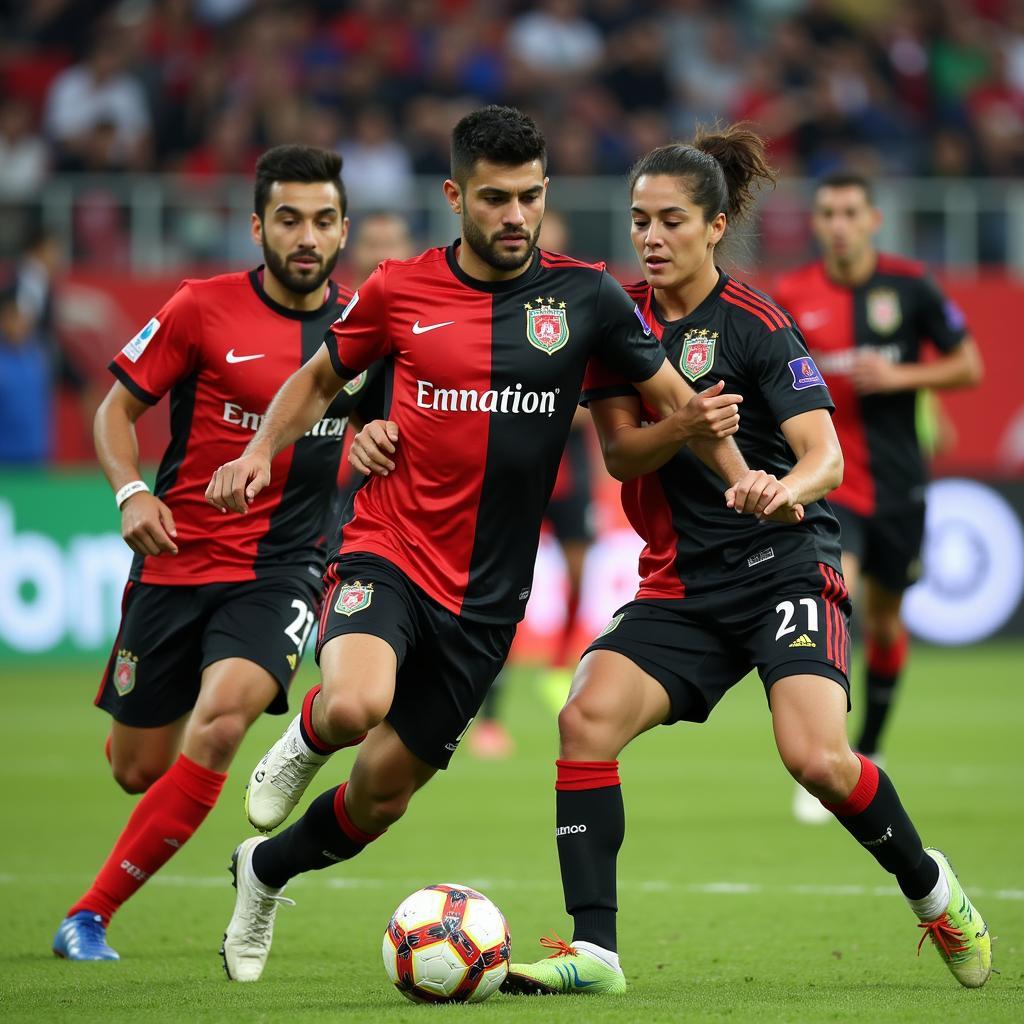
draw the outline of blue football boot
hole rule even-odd
[[[106,930],[100,915],[87,910],[83,910],[64,919],[58,929],[53,942],[53,951],[55,955],[66,960],[81,961],[120,960],[119,954],[106,943]]]

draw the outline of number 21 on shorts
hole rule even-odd
[[[313,613],[305,602],[295,598],[291,603],[291,607],[297,611],[295,619],[285,628],[284,632],[295,645],[300,654],[303,652],[305,645],[315,618]]]
[[[819,619],[817,603],[814,598],[801,598],[798,603],[788,600],[781,601],[774,610],[782,616],[781,622],[775,637],[776,641],[781,640],[784,636],[796,632],[798,627],[794,620],[797,616],[797,603],[806,610],[806,625],[803,631],[816,633],[819,629]]]

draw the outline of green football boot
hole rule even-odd
[[[574,994],[600,995],[625,993],[627,986],[623,972],[610,966],[585,949],[578,949],[555,936],[551,938],[544,937],[540,941],[542,946],[556,951],[547,958],[530,964],[512,964],[500,990],[504,993],[518,995],[551,995]]]
[[[991,939],[987,925],[964,892],[949,862],[939,850],[929,848],[925,852],[935,860],[949,883],[950,899],[945,912],[934,920],[918,924],[924,931],[918,947],[918,954],[926,938],[930,939],[956,979],[965,987],[978,988],[985,984],[992,971]]]

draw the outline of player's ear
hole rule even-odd
[[[446,179],[443,185],[443,190],[445,197],[448,202],[450,207],[455,214],[461,214],[462,210],[462,191],[459,185],[453,179]]]
[[[346,216],[342,218],[339,242],[339,250],[343,250],[346,246],[350,227],[350,219]]]
[[[263,227],[262,222],[258,215],[254,212],[251,216],[251,237],[255,244],[262,247],[263,243]]]

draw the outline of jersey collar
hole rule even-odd
[[[525,272],[511,279],[500,281],[488,282],[479,280],[468,275],[459,265],[457,259],[457,247],[462,244],[460,239],[456,239],[452,244],[447,247],[445,253],[448,266],[455,277],[463,284],[472,289],[488,293],[503,293],[513,291],[536,277],[540,269],[540,250],[535,248],[530,265]]]
[[[719,269],[719,279],[716,285],[704,300],[690,313],[683,317],[673,320],[665,320],[658,308],[652,291],[651,300],[651,310],[658,323],[664,328],[670,329],[682,326],[686,326],[693,322],[703,319],[716,304],[722,292],[730,280],[729,275]]]
[[[277,314],[290,319],[301,321],[312,321],[322,317],[325,309],[337,303],[338,289],[337,283],[329,279],[328,286],[327,299],[319,308],[307,311],[294,310],[280,304],[270,297],[265,291],[262,284],[261,275],[265,265],[261,265],[250,271],[248,277],[254,292],[261,301]]]

